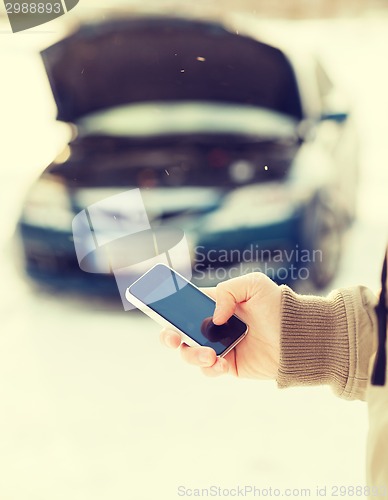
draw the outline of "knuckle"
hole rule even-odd
[[[221,282],[216,285],[217,292],[218,291],[225,291],[227,286],[226,284],[227,282],[223,281],[225,282]]]

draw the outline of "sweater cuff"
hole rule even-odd
[[[282,323],[280,345],[280,362],[277,381],[280,388],[304,385],[319,385],[326,384],[331,385],[337,394],[347,398],[346,389],[349,376],[349,341],[346,309],[343,297],[340,292],[334,292],[326,298],[322,297],[298,295],[286,286],[282,286]]]

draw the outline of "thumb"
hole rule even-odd
[[[232,316],[235,311],[237,304],[244,302],[249,299],[248,292],[249,288],[246,277],[235,278],[218,284],[216,288],[216,308],[213,317],[213,322],[218,325],[223,324]]]

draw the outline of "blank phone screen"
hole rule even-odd
[[[176,327],[201,345],[212,347],[219,356],[247,330],[247,325],[234,315],[224,325],[215,325],[212,321],[215,306],[215,302],[185,279],[163,264],[158,264],[130,287],[130,293]]]

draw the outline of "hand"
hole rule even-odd
[[[276,378],[279,365],[280,347],[280,330],[281,288],[265,275],[261,273],[252,273],[220,283],[216,288],[207,288],[202,290],[216,301],[216,307],[213,318],[214,324],[224,324],[234,312],[249,326],[248,335],[230,352],[223,358],[217,357],[215,351],[209,347],[190,347],[183,343],[179,334],[172,330],[164,329],[161,333],[161,342],[168,347],[177,349],[179,347],[186,362],[201,367],[205,375],[214,376],[229,372],[236,376],[247,378],[270,379]]]

